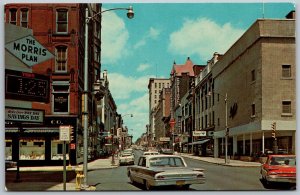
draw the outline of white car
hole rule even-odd
[[[131,153],[121,153],[119,157],[119,165],[125,165],[123,164],[130,165],[134,165],[134,155]]]
[[[158,155],[159,153],[155,151],[147,151],[142,154],[144,155]]]
[[[161,186],[180,186],[181,188],[188,189],[191,184],[201,184],[205,183],[205,178],[204,169],[187,167],[187,165],[184,160],[181,156],[173,155],[144,155],[139,158],[138,164],[133,166],[127,167],[127,175],[132,183],[136,182],[144,185],[146,190],[150,190],[154,187]]]

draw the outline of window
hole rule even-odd
[[[157,88],[157,83],[155,83],[155,88]]]
[[[291,114],[291,101],[282,101],[282,113],[285,114]]]
[[[12,24],[16,25],[17,23],[17,9],[10,9],[9,16],[9,23]]]
[[[256,79],[256,77],[255,70],[252,70],[251,73],[251,81],[255,81]]]
[[[28,9],[27,8],[25,9],[21,9],[21,13],[20,20],[21,27],[28,28]]]
[[[65,46],[57,46],[55,50],[55,71],[58,72],[67,72],[67,47]]]
[[[282,77],[291,77],[291,65],[282,65]]]
[[[57,9],[56,15],[57,13],[56,18],[56,32],[59,33],[67,33],[68,31],[68,13],[67,9],[59,9],[58,11]]]
[[[60,114],[68,114],[69,112],[69,83],[60,81],[62,82],[57,81],[59,82],[53,82],[52,87],[52,96],[53,100],[52,101],[52,105],[53,113]]]
[[[255,116],[255,104],[252,104],[251,107],[251,116]]]

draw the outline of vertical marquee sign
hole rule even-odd
[[[26,101],[30,101],[45,102],[45,103],[49,102],[50,84],[50,80],[48,76],[33,73],[23,72],[5,69],[5,98],[8,99],[13,99]]]

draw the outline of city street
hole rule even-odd
[[[267,188],[260,180],[260,173],[259,175],[260,167],[258,166],[224,166],[219,164],[206,162],[195,159],[182,154],[188,166],[198,168],[204,168],[206,176],[206,184],[195,184],[190,186],[189,191],[254,191],[277,190],[289,190],[294,189],[293,186],[285,185],[275,185]],[[145,190],[143,185],[136,184],[132,184],[127,176],[127,166],[115,166],[117,167],[105,169],[101,168],[90,169],[88,172],[88,183],[90,186],[94,186],[96,191],[138,191]],[[37,186],[41,186],[36,189],[32,186],[31,190],[36,191],[55,190],[52,186],[62,184],[62,172],[58,171],[53,171],[51,172],[21,172],[21,184],[27,183],[29,185],[32,183]],[[22,187],[13,182],[15,178],[15,173],[12,171],[6,173],[6,185],[10,191],[23,191]],[[75,184],[75,177],[74,172],[70,171],[68,174],[67,180],[68,184]],[[157,188],[153,190],[172,191],[183,190],[179,188],[169,187]],[[135,164],[142,153],[142,150],[135,150]],[[110,159],[98,159],[98,165],[102,160],[110,163]],[[39,184],[48,181],[47,185],[39,185]],[[75,190],[75,187],[67,189],[67,191],[71,190]],[[116,162],[119,159],[115,158]]]

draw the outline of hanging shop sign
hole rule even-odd
[[[43,123],[44,121],[44,110],[26,109],[22,108],[6,107],[5,108],[5,120],[8,121],[26,123]]]
[[[50,82],[49,76],[46,76],[38,74],[32,73],[5,69],[5,98],[8,99],[13,99],[17,100],[30,101],[45,102],[45,103],[49,102]]]
[[[11,53],[19,59],[28,66],[31,67],[42,62],[50,59],[54,57],[55,56],[51,53],[36,40],[33,36],[30,35],[25,37],[11,42],[5,45],[5,48]]]
[[[198,137],[199,135],[199,137],[204,136],[206,136],[206,131],[193,131],[193,135],[194,137]]]

